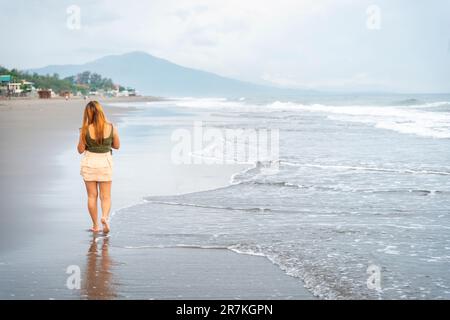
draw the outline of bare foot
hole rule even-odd
[[[107,234],[108,233],[110,232],[109,224],[106,218],[102,218],[101,221],[101,222],[103,225],[103,233]]]
[[[100,230],[100,228],[96,225],[95,225],[89,229],[91,232],[99,232]]]

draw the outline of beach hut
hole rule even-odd
[[[51,97],[51,91],[49,90],[39,90],[38,93],[40,99],[50,99]]]

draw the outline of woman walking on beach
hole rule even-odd
[[[91,231],[96,232],[100,232],[98,221],[97,200],[100,196],[102,214],[101,221],[104,233],[109,233],[110,229],[109,224],[109,216],[111,205],[111,196],[112,174],[113,163],[112,156],[112,148],[119,149],[120,145],[119,135],[115,126],[108,122],[105,115],[102,107],[98,101],[90,101],[86,106],[84,111],[82,127],[80,130],[78,149],[79,154],[84,153],[81,163],[81,168],[80,173],[84,180],[86,187],[88,199],[88,208],[93,224]]]

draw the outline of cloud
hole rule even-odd
[[[141,50],[183,65],[249,81],[264,83],[270,82],[282,86],[299,86],[317,89],[323,87],[341,89],[355,89],[373,86],[399,91],[450,91],[449,70],[450,62],[448,44],[450,40],[450,27],[447,15],[450,4],[440,0],[430,3],[401,0],[397,1],[307,0],[247,1],[185,0],[121,1],[117,0],[33,1],[12,1],[0,0],[2,8],[0,26],[4,31],[14,23],[14,32],[2,34],[5,45],[0,54],[0,63],[21,68],[37,67],[49,64],[82,63],[106,55]],[[74,3],[81,8],[81,30],[69,30],[66,26],[66,7]],[[367,8],[374,3],[379,7],[382,19],[380,29],[376,31],[367,29]]]

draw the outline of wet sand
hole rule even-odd
[[[78,129],[81,125],[82,112],[86,102],[82,99],[74,99],[66,101],[62,99],[36,100],[23,99],[15,100],[0,100],[0,146],[2,153],[0,160],[0,192],[2,199],[0,203],[1,218],[0,247],[1,252],[19,247],[33,238],[47,232],[50,225],[46,219],[52,209],[49,203],[42,204],[44,199],[52,197],[51,184],[58,181],[62,174],[63,166],[57,164],[56,158],[62,151],[72,149],[76,156],[76,145],[78,138]],[[116,122],[123,109],[111,107],[107,111],[111,121]]]
[[[76,146],[83,108],[86,102],[82,99],[76,100],[51,99],[47,100],[0,100],[0,146],[2,150],[0,161],[0,299],[210,299],[229,299],[312,298],[299,280],[288,276],[265,258],[238,254],[227,250],[180,248],[150,249],[125,249],[114,246],[114,228],[121,228],[112,222],[113,231],[108,238],[93,235],[88,231],[90,220],[85,207],[84,187],[78,172],[79,157],[76,151]],[[164,158],[159,158],[156,146],[147,174],[155,175],[155,179],[146,179],[145,195],[178,193],[223,186],[235,168],[220,170],[200,166],[194,170],[182,168],[177,172],[163,163]],[[113,184],[113,209],[137,200],[141,196],[135,189],[143,186],[133,183],[136,175],[118,171],[120,183]],[[71,265],[81,270],[81,288],[69,289],[66,285]],[[121,115],[132,112],[136,109],[107,106],[106,111],[111,122],[120,122]],[[118,153],[118,160],[131,159],[137,154],[124,147]],[[103,103],[143,100],[138,98],[98,100]],[[173,176],[164,185],[158,176]],[[124,142],[131,137],[124,136]],[[149,101],[155,98],[145,98]]]

